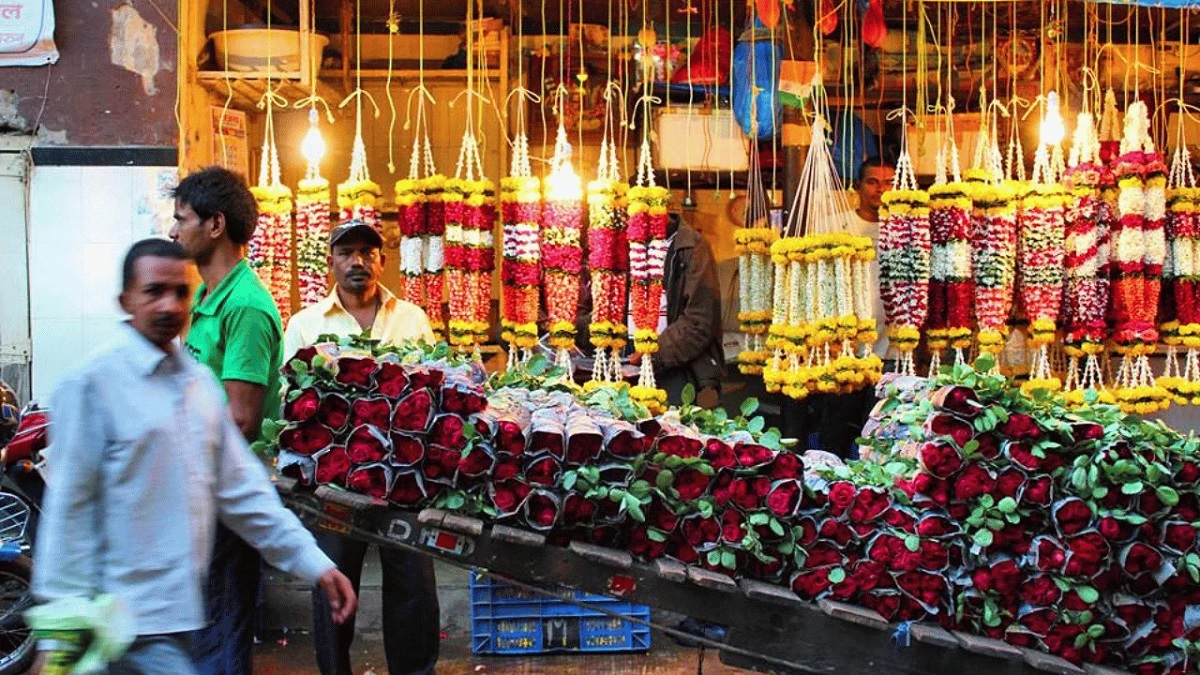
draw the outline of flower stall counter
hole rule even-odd
[[[718,588],[743,612],[715,618],[745,631],[765,612],[752,603],[765,595],[795,607],[779,624],[816,621],[808,603],[879,626],[961,634],[1001,652],[1128,668],[1140,672],[1186,672],[1193,667],[1200,627],[1190,620],[1200,609],[1200,560],[1195,523],[1200,522],[1200,442],[1100,403],[1074,408],[1052,393],[1027,394],[995,374],[991,357],[945,369],[935,380],[889,379],[867,435],[866,460],[843,464],[821,453],[798,454],[746,404],[736,415],[687,406],[653,417],[624,388],[577,389],[541,356],[491,378],[446,347],[326,343],[300,353],[286,367],[288,391],[284,420],[267,423],[260,449],[278,453],[279,472],[328,498],[353,496],[400,518],[403,509],[443,524],[471,522],[472,547],[493,568],[528,575],[541,555],[558,560],[555,580],[581,585],[620,584],[595,590],[678,606],[695,616],[708,616],[695,600]],[[500,532],[508,540],[541,542],[524,567],[498,559]],[[861,651],[838,657],[853,660],[883,649],[867,639]],[[829,653],[830,647],[801,640],[806,650]],[[607,559],[605,574],[584,565]],[[915,654],[891,657],[897,668]],[[569,550],[578,567],[561,563]],[[673,590],[658,584],[695,582]]]

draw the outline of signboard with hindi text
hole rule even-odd
[[[59,54],[53,40],[54,18],[52,0],[0,0],[0,66],[40,66],[54,63],[58,60]]]

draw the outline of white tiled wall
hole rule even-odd
[[[171,223],[172,203],[168,192],[176,180],[175,168],[143,167],[34,167],[30,184],[29,234],[30,292],[33,357],[33,397],[46,400],[63,373],[81,364],[89,356],[109,342],[123,316],[117,304],[121,261],[126,250],[134,242],[145,237],[165,234]]]

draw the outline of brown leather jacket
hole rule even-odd
[[[659,386],[671,392],[680,390],[689,381],[698,390],[711,387],[719,391],[724,365],[721,314],[721,296],[716,263],[710,246],[701,233],[679,220],[677,229],[666,257],[664,287],[667,297],[667,326],[659,338],[659,352],[653,357]]]

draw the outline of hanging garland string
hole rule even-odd
[[[609,80],[605,91],[606,111],[597,178],[588,184],[588,267],[591,272],[592,321],[589,327],[590,342],[596,348],[592,382],[596,385],[621,383],[620,355],[627,342],[626,314],[628,293],[629,259],[627,198],[628,184],[622,180],[617,150],[618,121],[615,109],[625,110],[620,84]]]
[[[291,190],[280,181],[280,166],[275,136],[273,109],[282,99],[270,88],[269,82],[260,105],[265,104],[266,118],[258,184],[250,188],[258,206],[259,216],[254,233],[248,245],[248,262],[270,292],[282,319],[286,323],[291,313],[292,268],[291,264],[293,196]]]
[[[362,86],[361,5],[356,7],[356,88],[339,105],[339,109],[355,102],[355,131],[348,179],[337,186],[337,201],[339,209],[339,221],[359,220],[379,229],[381,225],[381,218],[376,205],[382,193],[379,185],[371,180],[362,133],[363,121],[363,100],[367,99],[371,103],[376,118],[380,117],[380,110],[374,99]],[[385,232],[385,241],[389,239]]]
[[[330,183],[321,175],[320,158],[315,156],[306,157],[305,177],[300,180],[296,194],[296,239],[297,281],[301,308],[313,304],[323,299],[328,294],[327,283],[328,273],[327,260],[330,225]],[[309,67],[310,95],[297,101],[294,106],[299,109],[308,106],[309,125],[312,130],[317,130],[320,117],[317,105],[324,106],[327,122],[331,124],[335,121],[329,104],[317,94],[315,65],[311,62],[304,67]],[[308,30],[315,33],[315,0],[308,14],[313,18]]]
[[[744,335],[743,349],[738,356],[740,373],[749,374],[760,374],[770,355],[764,340],[771,325],[773,312],[771,307],[774,269],[770,256],[770,248],[780,236],[769,224],[769,210],[763,183],[756,140],[750,140],[749,158],[750,168],[744,226],[734,231],[735,248],[739,256],[739,329]]]
[[[507,365],[510,369],[529,358],[538,341],[538,321],[540,286],[540,226],[542,215],[542,182],[532,174],[527,127],[527,102],[540,103],[540,96],[525,87],[523,52],[518,59],[518,87],[509,93],[504,106],[508,110],[512,97],[517,97],[516,132],[511,145],[512,155],[509,175],[501,179],[502,258],[501,263],[502,297],[501,304],[502,339],[509,344]],[[523,43],[523,3],[518,2],[518,45]]]

